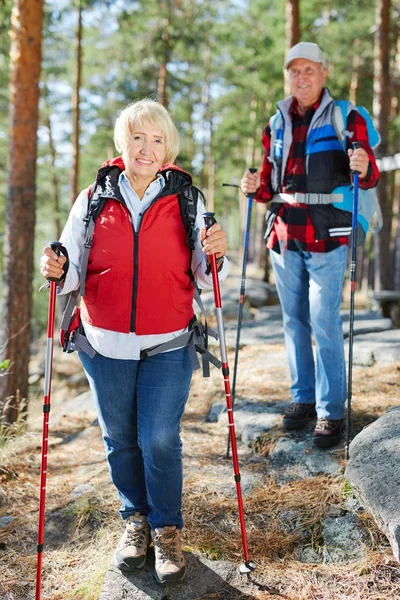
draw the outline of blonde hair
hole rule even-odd
[[[173,163],[178,155],[180,143],[178,131],[170,115],[163,105],[153,99],[147,99],[138,100],[130,104],[121,111],[116,121],[114,131],[114,143],[117,150],[122,153],[127,148],[134,125],[143,125],[146,121],[161,129],[165,137],[166,154],[165,159],[165,163]]]

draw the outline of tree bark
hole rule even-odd
[[[299,0],[286,0],[286,49],[289,50],[293,46],[297,44],[300,40],[300,19]],[[285,78],[284,87],[285,96],[289,95],[290,91],[289,87],[289,83]]]
[[[82,0],[78,0],[78,21],[75,38],[76,58],[76,71],[75,84],[72,99],[72,120],[73,124],[72,143],[73,147],[72,168],[72,199],[71,204],[73,205],[78,195],[79,191],[80,154],[80,93],[82,78]]]
[[[4,303],[1,328],[3,339],[1,349],[1,358],[11,360],[9,372],[0,379],[0,408],[1,420],[6,423],[14,423],[18,415],[18,399],[28,399],[29,354],[31,331],[32,285],[35,218],[35,187],[39,90],[39,83],[41,64],[41,50],[43,15],[43,0],[15,0],[12,12],[11,21],[9,134],[9,155],[7,205],[4,248]]]
[[[374,53],[374,90],[373,113],[376,125],[380,133],[382,141],[377,150],[378,158],[387,155],[388,149],[388,122],[391,104],[389,63],[390,45],[389,39],[390,25],[391,0],[378,0],[376,14],[376,27]],[[383,227],[380,233],[375,235],[374,243],[375,259],[375,289],[393,289],[393,276],[390,259],[391,223],[391,205],[388,190],[388,176],[385,171],[380,177],[380,181],[377,191],[383,217]]]

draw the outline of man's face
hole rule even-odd
[[[288,76],[290,84],[290,91],[297,100],[300,105],[307,108],[313,105],[319,98],[327,77],[327,70],[321,63],[317,63],[306,59],[299,58],[292,61],[288,68]]]

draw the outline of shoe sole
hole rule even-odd
[[[313,446],[323,448],[327,448],[335,446],[339,444],[342,440],[342,434],[339,435],[334,437],[313,436]]]
[[[178,583],[182,581],[186,576],[186,568],[185,566],[176,573],[167,575],[163,575],[160,577],[157,572],[157,570],[154,571],[154,576],[157,582],[162,585],[165,584],[174,583]]]
[[[124,558],[116,552],[114,555],[114,565],[123,571],[134,571],[139,570],[143,568],[146,562],[146,555],[138,557],[131,557],[133,558],[126,557]]]
[[[288,430],[292,430],[301,429],[305,428],[308,424],[310,419],[312,419],[312,417],[308,418],[307,416],[307,419],[297,420],[285,419],[284,417],[283,424],[283,429]]]

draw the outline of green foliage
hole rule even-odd
[[[214,163],[216,212],[230,228],[230,244],[236,246],[240,243],[239,229],[238,194],[233,188],[221,188],[223,182],[238,183],[245,168],[261,160],[261,134],[278,100],[283,97],[283,62],[285,50],[285,2],[257,0],[154,0],[127,2],[123,0],[85,0],[82,4],[82,41],[83,63],[81,98],[81,130],[80,189],[91,184],[101,163],[117,153],[113,145],[113,127],[118,111],[127,104],[139,98],[157,95],[160,64],[167,63],[167,103],[181,133],[181,150],[177,164],[193,173],[195,182],[207,192],[210,156]],[[72,149],[71,100],[76,71],[75,42],[78,0],[47,0],[44,30],[37,177],[37,224],[35,246],[35,266],[39,261],[43,246],[56,237],[55,181],[60,199],[59,215],[61,223],[65,222],[70,208]],[[358,72],[357,102],[371,109],[372,96],[374,28],[376,0],[301,0],[300,5],[302,39],[319,43],[328,56],[330,65],[329,88],[335,96],[348,98],[352,76]],[[5,217],[8,105],[9,28],[12,0],[2,0],[0,19],[0,141],[0,232],[0,268],[2,259],[2,236]],[[42,332],[47,316],[47,293],[37,294],[42,280],[36,269],[34,284],[34,336]],[[400,125],[399,118],[395,117],[390,125],[389,139],[398,152]],[[55,167],[50,150],[49,125],[55,151]],[[393,17],[393,37],[397,21]]]
[[[7,359],[0,362],[0,371],[7,371],[7,368],[8,370],[10,364],[10,360],[8,359]]]

